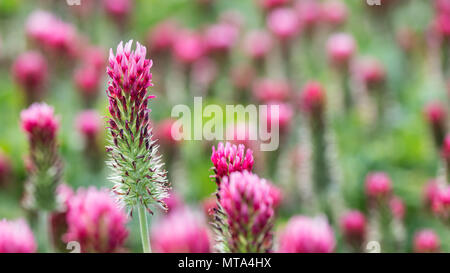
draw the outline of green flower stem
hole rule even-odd
[[[53,252],[52,248],[52,244],[50,240],[49,219],[49,215],[48,211],[44,210],[43,210],[39,212],[38,217],[39,231],[42,237],[42,244],[41,242],[42,251],[47,253],[48,252]]]
[[[143,252],[146,253],[152,253],[151,248],[149,235],[148,224],[147,220],[146,211],[143,205],[139,203],[138,207],[139,221],[140,226],[141,240],[143,248]]]

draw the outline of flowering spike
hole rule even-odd
[[[220,199],[219,203],[226,217],[222,220],[228,224],[226,226],[229,234],[224,238],[228,247],[231,252],[243,252],[258,253],[270,251],[272,246],[272,229],[274,218],[274,202],[271,192],[271,185],[263,179],[246,171],[241,172],[235,172],[228,176],[224,177],[219,191]],[[222,218],[217,213],[215,217]]]
[[[60,182],[62,174],[62,164],[57,151],[57,144],[56,137],[59,127],[59,122],[57,117],[55,117],[53,108],[44,103],[34,103],[28,109],[21,111],[21,122],[23,131],[26,133],[30,144],[30,156],[33,167],[26,187],[25,206],[50,211],[55,208],[55,195],[56,187]]]
[[[228,176],[234,172],[240,172],[245,170],[252,171],[253,166],[254,162],[252,150],[248,149],[245,152],[245,147],[241,144],[238,146],[226,142],[225,145],[220,141],[216,150],[214,146],[212,148],[212,153],[211,160],[214,166],[214,170],[216,179],[216,183],[219,185],[223,177]]]
[[[162,167],[163,165],[158,157],[155,142],[152,138],[150,127],[149,116],[150,109],[147,108],[147,101],[155,97],[148,94],[147,88],[151,86],[152,75],[150,71],[152,64],[151,60],[146,59],[146,48],[137,42],[136,50],[132,50],[132,41],[128,41],[124,46],[122,41],[117,48],[116,55],[110,50],[109,64],[107,71],[110,78],[107,94],[111,98],[109,106],[111,112],[117,114],[111,116],[109,123],[111,135],[111,142],[115,145],[109,145],[111,149],[111,159],[109,163],[113,173],[110,179],[116,186],[115,191],[124,202],[129,210],[136,206],[141,205],[151,212],[150,206],[165,207],[162,200],[168,197],[169,186]],[[118,161],[118,165],[114,163],[114,159]],[[113,156],[120,154],[120,158]],[[116,99],[121,102],[116,103]]]

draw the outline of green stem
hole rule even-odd
[[[138,205],[138,210],[140,227],[141,239],[142,244],[144,253],[151,253],[150,239],[149,236],[148,225],[146,213],[145,209],[143,205]]]
[[[42,244],[41,244],[43,253],[44,252],[53,252],[51,245],[53,245],[52,244],[50,240],[49,219],[49,215],[48,211],[44,210],[43,210],[38,213],[39,228],[39,232],[41,233],[42,237]]]

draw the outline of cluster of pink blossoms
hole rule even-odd
[[[25,221],[20,219],[21,220],[9,221],[4,219],[0,221],[0,253],[32,253],[36,251],[37,245],[33,234],[29,227]]]
[[[49,106],[44,103],[35,103],[27,109],[21,112],[21,120],[22,128],[27,134],[32,146],[35,145],[44,145],[50,143],[54,141],[59,127],[59,119],[55,116],[53,107]]]
[[[224,145],[221,141],[218,145],[217,150],[213,145],[211,160],[214,166],[216,182],[219,186],[222,179],[227,176],[234,172],[241,172],[245,170],[252,171],[253,166],[254,162],[252,150],[248,149],[245,152],[245,145],[240,145],[236,146],[236,145],[228,143],[228,142]]]
[[[232,238],[230,248],[231,252],[261,252],[271,248],[272,240],[272,235],[271,231],[274,218],[274,200],[271,193],[272,187],[269,183],[255,175],[245,171],[241,172],[234,172],[224,178],[221,184],[219,192],[220,197],[219,202],[227,215],[228,227]],[[242,238],[246,241],[243,245]]]
[[[27,20],[26,25],[26,32],[29,38],[45,50],[58,55],[62,55],[71,58],[76,56],[78,52],[78,35],[75,28],[71,25],[63,21],[52,14],[45,11],[37,10],[32,13]]]
[[[75,241],[80,243],[83,252],[116,252],[120,251],[128,234],[126,227],[127,221],[127,216],[124,210],[120,208],[116,200],[111,197],[109,192],[105,190],[97,190],[93,187],[88,189],[81,189],[77,191],[75,195],[68,199],[67,204],[67,214],[66,218],[68,228],[67,233],[63,236],[64,242]]]
[[[280,247],[279,245],[279,251],[285,253],[329,253],[334,250],[336,243],[333,231],[326,219],[321,217],[311,218],[303,216],[297,216],[290,219],[279,238]]]
[[[177,208],[164,218],[152,228],[151,237],[152,246],[155,252],[168,253],[207,253],[211,252],[211,236],[208,227],[204,221],[204,219],[188,208]]]
[[[12,68],[12,73],[14,78],[16,82],[24,91],[26,95],[29,102],[33,102],[38,100],[41,96],[45,89],[44,89],[48,79],[48,69],[47,62],[43,56],[39,52],[35,51],[27,51],[29,52],[22,53],[15,61]]]

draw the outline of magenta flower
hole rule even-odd
[[[414,235],[414,252],[419,253],[428,253],[439,252],[440,248],[440,240],[438,236],[433,230],[429,229],[425,229],[418,232]]]
[[[181,196],[180,196],[176,193],[173,191],[171,191],[169,197],[165,198],[163,201],[166,203],[167,207],[167,212],[170,213],[179,209],[181,209],[185,207],[185,205],[184,201]]]
[[[269,33],[264,30],[256,30],[249,32],[245,38],[244,45],[244,49],[246,54],[253,59],[257,59],[257,60],[265,58],[272,49],[273,47],[273,42],[272,38]]]
[[[406,212],[405,204],[404,204],[403,200],[396,196],[395,196],[390,199],[389,204],[391,211],[392,214],[396,219],[403,220],[404,216]]]
[[[290,4],[288,3],[292,1],[290,0],[257,0],[259,4],[263,9],[268,10],[278,7],[283,6],[287,4]]]
[[[424,189],[423,192],[423,199],[425,204],[427,208],[431,209],[433,204],[438,197],[439,192],[440,188],[436,179],[430,179],[426,184]]]
[[[88,189],[79,189],[74,196],[69,199],[67,217],[68,231],[63,237],[65,242],[76,241],[80,243],[82,252],[97,252],[104,253],[119,252],[122,248],[128,233],[126,228],[127,216],[123,209],[119,207],[119,205],[110,195],[108,191],[104,190],[98,190],[92,187]]]
[[[354,210],[346,213],[341,217],[340,222],[340,226],[346,241],[351,245],[353,245],[358,248],[359,248],[364,241],[366,236],[366,218],[362,212]]]
[[[79,68],[74,72],[73,79],[75,85],[77,89],[84,99],[89,102],[96,98],[100,90],[101,77],[98,70],[94,66],[90,65],[84,65]]]
[[[206,48],[208,52],[228,52],[235,44],[237,40],[238,36],[238,29],[234,25],[227,23],[219,23],[214,25],[209,26],[206,31],[204,39]]]
[[[248,252],[252,253],[257,252],[267,252],[271,250],[272,244],[272,231],[274,216],[274,203],[271,192],[271,185],[263,179],[247,171],[231,173],[229,177],[224,177],[219,190],[219,202],[226,216],[222,221],[226,221],[227,227],[229,234],[224,240],[228,248],[231,252]]]
[[[309,31],[311,31],[319,22],[321,18],[321,7],[319,1],[313,0],[297,0],[294,6],[298,19],[299,17],[301,27]]]
[[[276,80],[268,78],[263,78],[265,79],[260,79],[256,80],[254,84],[252,89],[254,98],[259,102],[266,103],[276,101],[281,102],[285,101],[289,98],[291,93],[291,89],[288,82],[281,80]]]
[[[39,52],[35,51],[30,51],[21,54],[15,61],[12,68],[12,73],[14,78],[16,82],[25,92],[29,101],[32,102],[40,99],[43,92],[48,79],[48,69],[47,62],[43,56]]]
[[[446,112],[445,108],[441,103],[437,102],[431,102],[426,105],[425,110],[425,116],[429,124],[432,131],[435,143],[438,148],[443,144],[445,136],[446,130]]]
[[[365,186],[367,197],[375,199],[384,198],[391,194],[392,190],[392,184],[391,180],[388,175],[382,172],[374,172],[368,174],[365,181]]]
[[[91,67],[97,71],[97,75],[100,79],[101,77],[100,72],[103,73],[106,65],[106,53],[105,49],[100,47],[94,46],[89,46],[89,47],[83,50],[81,58],[82,58],[82,61],[85,66]]]
[[[437,195],[432,205],[432,209],[435,214],[441,219],[445,222],[449,220],[450,218],[450,187],[446,186],[448,187],[443,188],[439,188],[438,191]]]
[[[11,221],[4,219],[0,221],[0,253],[33,253],[36,251],[37,247],[34,236],[32,232],[26,222],[22,219]]]
[[[152,28],[148,35],[148,39],[147,39],[149,47],[151,51],[156,53],[170,50],[173,45],[178,33],[178,26],[175,21],[169,20],[165,20]]]
[[[207,57],[202,57],[193,63],[191,75],[192,73],[193,82],[199,86],[199,90],[201,87],[203,92],[208,92],[210,87],[216,79],[218,75],[218,67],[216,62]]]
[[[179,62],[187,64],[191,64],[203,56],[205,52],[205,46],[203,38],[199,33],[188,31],[180,31],[178,34],[173,46],[173,53],[176,58]]]
[[[203,218],[187,208],[180,208],[167,215],[152,227],[151,236],[152,246],[155,252],[166,253],[207,253],[211,252],[211,237],[207,226]]]
[[[312,115],[317,114],[321,114],[325,108],[326,95],[325,91],[320,83],[316,82],[307,82],[303,88],[300,97],[300,108],[307,113]]]
[[[369,90],[381,84],[385,81],[386,76],[386,72],[384,66],[377,59],[370,57],[366,57],[357,62],[354,68],[354,72],[359,79],[369,88]]]
[[[217,151],[213,145],[212,149],[212,153],[211,160],[214,166],[214,171],[217,185],[219,186],[223,178],[229,175],[234,172],[242,172],[246,170],[251,172],[254,164],[253,154],[252,150],[248,149],[245,151],[245,145],[239,145],[237,146],[228,142],[225,143],[225,146],[222,142],[218,142]]]
[[[445,136],[442,146],[441,151],[441,155],[444,160],[447,163],[445,164],[450,164],[450,136],[449,134]]]
[[[267,128],[268,132],[272,130],[271,125],[272,127],[272,123],[277,124],[281,134],[284,134],[288,132],[291,126],[292,121],[294,114],[294,112],[292,108],[289,104],[283,103],[273,102],[268,104],[268,108],[266,116]],[[273,115],[272,111],[275,111],[273,107],[275,105],[279,106],[278,107],[278,117],[275,116],[277,115]]]
[[[344,1],[338,0],[328,0],[322,4],[321,15],[322,20],[323,20],[327,23],[332,26],[343,25],[346,21],[348,16],[348,12],[347,7]]]
[[[71,58],[75,57],[78,52],[78,35],[75,28],[71,25],[63,21],[52,14],[45,11],[37,10],[32,13],[27,20],[26,25],[26,32],[29,38],[41,47],[46,50],[57,55],[62,55]]]
[[[304,216],[296,216],[290,219],[280,237],[279,242],[280,240],[279,252],[286,253],[332,253],[336,244],[333,230],[332,229],[325,218],[321,217],[311,218]]]
[[[172,128],[176,121],[176,120],[171,118],[167,118],[158,123],[156,127],[155,134],[155,138],[158,139],[160,144],[166,148],[170,148],[168,149],[175,147],[179,142],[172,133]]]
[[[54,108],[44,103],[34,103],[28,109],[21,111],[21,122],[22,128],[27,135],[30,141],[32,146],[37,145],[44,145],[55,141],[56,134],[59,128],[59,120],[54,114]]]
[[[76,127],[81,134],[82,135],[87,139],[95,139],[103,128],[103,122],[101,117],[97,111],[93,110],[87,110],[78,114],[76,118]]]
[[[133,0],[103,0],[103,6],[105,10],[105,12],[119,24],[123,24],[127,19],[131,13],[133,8]]]
[[[297,35],[300,30],[300,26],[299,19],[296,13],[293,9],[284,7],[282,8],[278,8],[270,12],[270,13],[267,19],[267,25],[269,30],[282,41],[286,41],[292,39]]]
[[[344,33],[337,33],[330,36],[327,42],[327,46],[328,56],[331,62],[337,66],[347,68],[350,61],[355,52],[356,48],[356,44],[354,38],[350,34]]]
[[[56,206],[55,193],[57,185],[61,182],[62,174],[62,163],[58,153],[56,136],[59,128],[59,120],[54,114],[53,108],[43,103],[34,103],[28,109],[21,111],[21,127],[26,134],[28,139],[30,148],[29,159],[30,164],[28,181],[25,185],[25,192],[23,200],[23,204],[26,208],[33,209],[39,209],[42,211],[53,211]]]
[[[113,190],[125,204],[130,212],[137,208],[141,227],[141,236],[144,252],[150,252],[150,244],[148,238],[148,232],[146,211],[152,214],[151,207],[157,207],[164,210],[168,209],[163,200],[167,198],[170,186],[167,180],[167,174],[163,167],[156,142],[152,137],[152,130],[150,122],[148,103],[154,96],[148,94],[148,89],[152,85],[152,74],[150,70],[153,61],[146,59],[146,48],[138,43],[135,50],[131,51],[132,41],[128,41],[124,47],[122,41],[117,48],[116,56],[110,49],[109,65],[106,70],[110,78],[107,93],[109,100],[109,112],[111,116],[108,122],[111,136],[110,145],[106,148],[110,155],[110,160],[108,164],[112,171],[110,179],[114,184]]]

